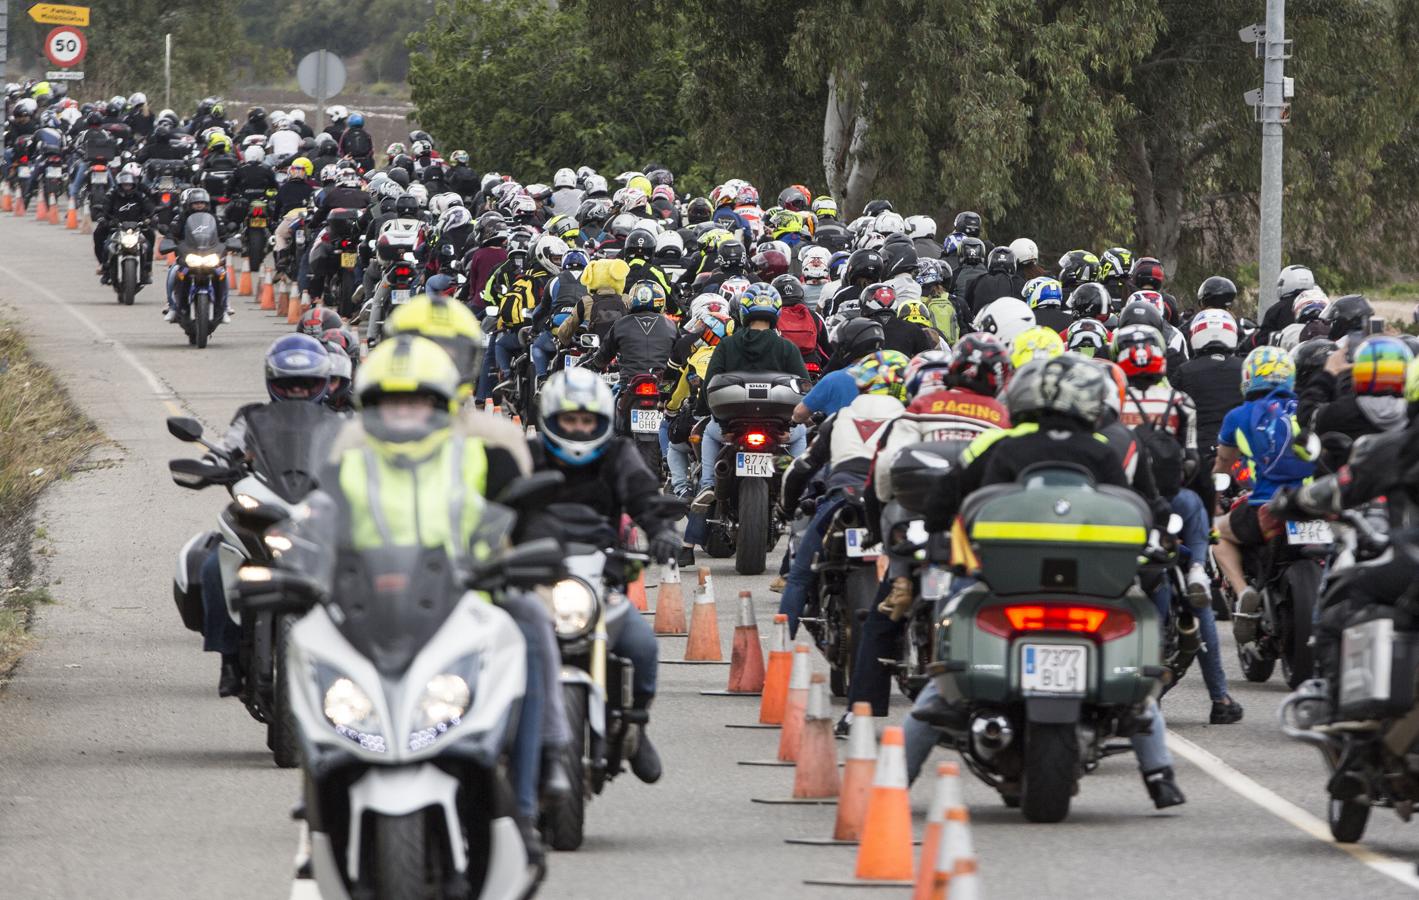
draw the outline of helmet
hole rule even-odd
[[[1010,361],[1013,368],[1017,370],[1028,362],[1038,359],[1046,359],[1055,357],[1065,352],[1065,346],[1058,332],[1043,326],[1034,326],[1017,335],[1011,346]]]
[[[501,214],[495,211],[489,211],[479,216],[475,223],[479,245],[488,246],[506,240],[508,233],[506,221]]]
[[[299,170],[299,174],[304,177],[310,177],[314,172],[313,163],[307,157],[296,157],[291,163],[288,171],[292,174],[296,174]]]
[[[602,176],[598,174],[592,173],[587,176],[585,180],[584,190],[587,195],[604,195],[608,193],[608,187],[606,179]]]
[[[1404,397],[1407,369],[1414,356],[1409,347],[1396,336],[1377,335],[1365,339],[1354,352],[1351,376],[1356,396]]]
[[[1042,276],[1031,280],[1024,285],[1023,292],[1023,299],[1033,308],[1061,308],[1063,304],[1063,295],[1062,286],[1058,280],[1048,276]]]
[[[830,278],[842,280],[848,262],[849,262],[851,254],[845,250],[834,251],[829,260],[829,272]]]
[[[1355,331],[1363,330],[1373,315],[1373,309],[1368,300],[1362,295],[1346,295],[1335,300],[1321,315],[1321,319],[1330,323],[1329,337],[1334,341]]]
[[[972,327],[977,331],[995,335],[1007,348],[1017,335],[1034,326],[1036,322],[1034,313],[1021,299],[1010,297],[1001,297],[985,306],[974,319]]]
[[[190,188],[184,194],[182,200],[184,210],[189,213],[199,211],[195,208],[198,204],[202,204],[205,209],[210,209],[211,204],[211,200],[210,196],[206,190],[202,188]]]
[[[1046,414],[1055,414],[1073,419],[1086,427],[1092,427],[1099,419],[1107,405],[1106,396],[1112,387],[1101,368],[1088,360],[1070,353],[1049,359],[1032,361],[1015,373],[1006,392],[1005,401],[1013,423],[1033,421]]]
[[[903,401],[906,392],[905,373],[910,361],[905,355],[898,351],[890,350],[879,350],[861,359],[848,370],[861,394],[883,394]]]
[[[907,395],[910,399],[946,387],[953,355],[948,351],[930,350],[919,353],[910,360],[904,376]]]
[[[341,329],[344,323],[337,311],[327,307],[315,307],[308,312],[297,323],[297,332],[313,337],[319,337],[328,331]]]
[[[1290,265],[1282,269],[1278,276],[1277,285],[1277,295],[1281,298],[1288,298],[1301,291],[1316,287],[1314,275],[1309,268],[1301,265]]]
[[[1013,275],[1016,269],[1016,263],[1012,253],[1007,247],[996,247],[990,251],[988,258],[988,272]]]
[[[1194,351],[1202,353],[1222,351],[1230,353],[1237,348],[1239,336],[1235,318],[1226,309],[1216,308],[1209,308],[1201,310],[1193,319],[1190,326],[1190,344]]]
[[[413,334],[400,334],[380,343],[366,358],[359,368],[354,387],[364,429],[378,449],[405,458],[427,458],[448,435],[460,382],[459,370],[448,354],[435,341]],[[426,398],[432,407],[426,411],[412,411],[406,406],[385,409],[391,400]]]
[[[860,296],[862,313],[871,318],[883,313],[890,313],[894,308],[896,301],[896,291],[892,286],[884,282],[878,282],[864,287]]]
[[[918,284],[924,287],[935,285],[945,285],[951,277],[951,270],[949,264],[940,259],[927,258],[919,260],[916,280]]]
[[[1059,278],[1066,291],[1072,292],[1075,287],[1083,283],[1095,281],[1100,265],[1098,258],[1092,253],[1086,250],[1073,250],[1061,257],[1059,261],[1060,272]]]
[[[1160,316],[1166,320],[1168,313],[1168,305],[1162,294],[1155,290],[1146,289],[1134,291],[1127,299],[1126,305],[1140,302],[1148,304],[1157,310]]]
[[[819,218],[827,218],[834,219],[838,217],[838,207],[836,201],[830,196],[823,195],[816,198],[812,201],[810,209],[813,214]]]
[[[576,173],[570,168],[563,167],[557,170],[553,178],[552,183],[554,188],[575,188],[576,184]],[[454,151],[457,152],[467,152],[465,151]]]
[[[901,300],[896,306],[896,314],[898,318],[926,328],[935,327],[930,312],[925,304],[918,300]]]
[[[1242,370],[1241,391],[1244,396],[1259,392],[1267,392],[1277,389],[1291,390],[1294,386],[1296,374],[1296,364],[1287,352],[1273,346],[1259,346],[1250,352],[1244,361]]]
[[[1230,279],[1214,275],[1205,279],[1199,287],[1197,293],[1197,300],[1203,307],[1224,309],[1230,307],[1237,297],[1237,287]]]
[[[906,217],[905,222],[907,229],[907,234],[914,239],[919,238],[935,239],[938,224],[932,217],[918,214]]]
[[[687,330],[697,335],[702,342],[711,347],[716,346],[720,340],[733,332],[733,322],[729,315],[726,304],[716,296],[715,301],[721,305],[717,307],[704,309],[693,316],[687,326]]]
[[[127,171],[125,166],[125,170],[121,170],[118,174],[115,179],[116,186],[120,189],[126,188],[131,189],[135,189],[139,180],[133,173]]]
[[[1122,247],[1114,247],[1105,251],[1099,256],[1100,262],[1098,280],[1121,279],[1127,277],[1130,271],[1133,258],[1132,250]]]
[[[354,128],[359,127],[363,127],[365,121],[363,115],[359,113],[353,113],[348,116],[348,126]]]
[[[1111,386],[1106,382],[1105,389],[1105,404],[1117,416],[1122,414],[1123,405],[1127,391],[1127,377],[1123,369],[1116,363],[1103,359],[1095,359],[1096,363],[1105,374],[1107,380],[1112,382]]]
[[[535,263],[544,270],[554,275],[560,271],[562,261],[568,249],[566,242],[555,234],[545,233],[534,244],[533,257]]]
[[[788,272],[790,264],[790,255],[778,241],[762,244],[752,258],[750,263],[753,270],[762,280],[771,281]]]
[[[1148,326],[1135,324],[1122,327],[1115,332],[1112,344],[1113,357],[1129,377],[1148,375],[1163,375],[1166,371],[1166,347],[1160,332]]]
[[[737,240],[724,240],[717,247],[717,257],[719,266],[731,271],[743,271],[747,257],[747,252],[743,243]]]
[[[147,96],[143,92],[135,92],[128,98],[127,103],[130,108],[137,108],[146,105],[148,101]]]
[[[358,171],[353,168],[343,168],[337,170],[336,181],[340,186],[345,187],[358,188],[360,185],[360,176]]]
[[[1018,266],[1027,265],[1038,262],[1039,256],[1038,247],[1033,240],[1026,238],[1019,238],[1009,243],[1009,249],[1013,255]]]
[[[786,273],[775,278],[770,284],[778,291],[784,307],[797,305],[805,301],[805,293],[802,282],[794,275]]]
[[[730,311],[728,301],[718,293],[706,292],[698,295],[691,302],[689,308],[689,315],[692,319],[707,311],[716,310],[726,314]]]
[[[984,242],[974,237],[969,237],[959,242],[958,257],[963,264],[979,265],[986,263],[987,253]]]
[[[979,237],[982,227],[982,219],[978,212],[965,211],[958,214],[955,218],[953,224],[953,231],[972,237]]]
[[[562,257],[562,269],[578,275],[586,269],[590,262],[590,258],[585,250],[571,246]]]
[[[449,157],[450,162],[455,166],[467,166],[470,162],[470,156],[467,150],[458,149],[453,151]]]
[[[573,465],[584,465],[601,457],[613,438],[612,424],[614,401],[610,388],[592,371],[580,366],[557,371],[549,376],[540,391],[538,407],[541,437],[549,453],[560,461]],[[568,431],[558,419],[563,413],[585,413],[595,417],[595,425],[587,431]]]
[[[348,116],[348,110],[342,105],[333,105],[325,109],[326,116],[334,122],[339,122],[345,120]]]
[[[696,197],[689,202],[686,212],[686,219],[689,224],[696,224],[710,221],[713,214],[713,207],[706,198]]]
[[[1143,324],[1151,327],[1158,331],[1160,335],[1166,333],[1166,325],[1162,316],[1154,305],[1146,302],[1130,302],[1124,306],[1118,315],[1118,327],[1134,324]]]
[[[808,210],[809,200],[796,187],[787,187],[778,196],[778,205],[784,209],[797,212]]]
[[[36,101],[31,98],[24,98],[15,103],[12,109],[12,113],[17,117],[32,116],[37,112],[38,106]]]
[[[1292,309],[1294,321],[1303,324],[1322,316],[1330,304],[1330,300],[1323,290],[1317,287],[1312,287],[1301,291],[1294,295],[1292,303]]]
[[[863,215],[869,217],[874,217],[885,211],[890,211],[894,208],[890,201],[883,199],[874,199],[867,202],[864,206]]]
[[[322,343],[328,353],[331,371],[325,401],[333,409],[342,410],[348,407],[353,395],[353,376],[354,368],[349,352],[342,341],[338,339],[326,339],[322,336]],[[330,335],[343,336],[343,332],[333,330]]]
[[[737,311],[739,302],[751,283],[745,276],[735,276],[725,280],[720,284],[719,291],[720,298],[725,301],[731,311]]]
[[[836,349],[845,359],[857,359],[882,348],[885,341],[885,335],[881,324],[874,320],[866,318],[855,318],[846,322],[839,327],[835,336]]]
[[[760,318],[776,324],[782,303],[779,293],[771,284],[756,283],[749,286],[739,301],[740,320],[747,323]]]
[[[1295,366],[1295,378],[1297,383],[1303,385],[1316,373],[1323,368],[1328,358],[1338,347],[1337,343],[1326,338],[1314,338],[1302,342],[1291,350],[1290,354]]]
[[[431,154],[433,148],[429,142],[421,140],[413,141],[409,154],[416,158],[422,157]]]
[[[658,313],[663,311],[666,301],[666,293],[663,287],[656,281],[648,279],[638,281],[631,286],[627,294],[628,309],[630,313],[653,311]]]
[[[225,134],[215,133],[208,138],[207,148],[210,153],[232,153],[232,142]]]
[[[581,223],[598,227],[604,225],[611,216],[612,206],[609,200],[604,198],[587,199],[579,206],[575,216],[576,220]]]
[[[854,250],[848,260],[843,280],[847,284],[854,284],[860,280],[868,283],[876,281],[885,275],[885,262],[881,253],[877,250],[869,248]]]
[[[810,282],[816,281],[825,282],[830,279],[829,266],[831,254],[826,248],[815,245],[804,248],[801,252],[799,258],[800,267],[804,280]]]
[[[947,385],[987,396],[996,396],[1009,380],[1011,372],[1009,354],[1004,344],[994,334],[974,333],[963,336],[954,348],[947,374]]]
[[[242,155],[243,161],[247,163],[260,163],[264,161],[265,157],[265,151],[261,146],[253,145],[245,148]]]
[[[531,230],[523,227],[519,227],[512,230],[508,236],[507,247],[509,258],[525,264],[532,251],[533,236]]]
[[[1144,256],[1137,259],[1130,270],[1131,279],[1134,286],[1137,290],[1151,289],[1155,291],[1161,290],[1165,280],[1165,275],[1162,264],[1156,258]]]
[[[101,127],[104,123],[104,119],[101,113],[95,112],[90,112],[85,118],[85,123],[87,127],[94,128]]]
[[[1109,335],[1107,330],[1101,322],[1093,318],[1081,318],[1070,324],[1065,334],[1065,345],[1067,350],[1091,358],[1099,356],[1099,352],[1110,345]]]
[[[892,277],[903,273],[914,274],[919,266],[918,254],[912,240],[902,233],[892,233],[879,249],[885,265],[884,277]]]
[[[905,222],[902,216],[889,209],[876,215],[872,223],[871,230],[880,235],[899,234],[906,234]]]
[[[321,342],[308,335],[296,333],[284,335],[276,340],[267,351],[265,359],[265,377],[268,394],[272,401],[305,400],[318,403],[323,400],[329,386],[331,366],[328,352]]]

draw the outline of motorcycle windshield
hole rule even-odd
[[[344,548],[337,553],[329,606],[338,607],[342,614],[333,616],[342,635],[386,677],[395,678],[402,674],[422,648],[432,639],[458,604],[465,591],[444,549],[405,546],[359,550]]]
[[[344,422],[339,415],[321,404],[297,401],[267,403],[246,414],[248,427],[247,446],[253,457],[253,468],[264,483],[285,500],[296,503],[317,486],[317,475],[327,458],[336,435]]]
[[[217,252],[221,245],[220,232],[217,221],[211,213],[199,212],[188,217],[185,224],[184,241],[184,250],[193,253],[208,253]]]

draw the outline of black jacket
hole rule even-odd
[[[604,369],[614,357],[623,379],[632,375],[663,370],[667,365],[677,334],[675,327],[665,316],[654,312],[634,312],[615,320],[592,362],[593,368]]]
[[[150,219],[153,214],[153,205],[146,192],[140,188],[131,193],[115,190],[107,194],[103,208],[97,217],[110,222],[138,222]]]
[[[1168,379],[1175,388],[1191,397],[1197,409],[1197,438],[1199,454],[1208,458],[1215,456],[1220,427],[1226,414],[1243,401],[1240,389],[1243,358],[1233,355],[1213,354],[1198,357],[1183,363]]]
[[[651,505],[660,494],[660,483],[647,467],[633,441],[625,437],[612,437],[605,451],[596,460],[580,466],[564,463],[548,452],[541,441],[529,442],[535,470],[551,470],[561,472],[566,480],[555,497],[558,503],[577,503],[590,507],[615,525],[623,514],[630,515],[647,534],[654,535],[670,525],[655,514]]]
[[[718,343],[706,368],[704,382],[708,385],[716,375],[723,373],[760,372],[776,372],[807,378],[807,372],[801,353],[795,345],[772,329],[754,329],[746,325]],[[707,392],[703,391],[697,409],[697,415],[709,415]]]
[[[883,349],[901,352],[909,358],[921,352],[936,349],[938,344],[921,326],[897,317],[893,312],[885,312],[873,318],[883,327],[884,339]]]
[[[969,307],[973,318],[987,305],[1002,297],[1017,297],[1014,276],[1001,272],[987,272],[970,282],[959,295]]]

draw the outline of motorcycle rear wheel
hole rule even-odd
[[[1276,665],[1276,659],[1264,659],[1253,650],[1243,646],[1238,646],[1237,651],[1241,669],[1247,681],[1255,683],[1263,683],[1269,680],[1273,673]]]
[[[1031,722],[1026,725],[1020,808],[1027,821],[1042,823],[1055,823],[1067,818],[1072,797],[1077,786],[1079,749],[1076,723],[1054,724]]]
[[[1312,620],[1314,607],[1319,594],[1321,574],[1318,566],[1311,564],[1295,564],[1287,571],[1285,581],[1286,594],[1289,599],[1290,628],[1282,631],[1289,638],[1284,647],[1286,678],[1288,686],[1294,690],[1303,682],[1312,677],[1313,663],[1313,653],[1309,642],[1314,627]]]
[[[770,511],[769,502],[768,481],[761,478],[741,478],[738,484],[738,527],[736,539],[735,568],[737,573],[743,575],[761,575],[765,569]]]
[[[542,829],[549,846],[558,851],[571,851],[579,848],[584,840],[585,810],[588,794],[586,778],[586,758],[591,739],[588,723],[588,700],[587,687],[568,685],[563,688],[567,723],[573,738],[564,755],[564,763],[571,789],[568,795],[543,810]]]

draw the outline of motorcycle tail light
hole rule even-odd
[[[659,395],[659,389],[656,383],[652,381],[643,381],[636,385],[634,391],[635,395],[641,397],[650,397]]]
[[[393,274],[395,277],[402,278],[408,277],[412,275],[412,269],[407,266],[400,265],[395,267],[393,270]]]
[[[761,431],[753,431],[744,434],[744,441],[747,446],[758,449],[766,446],[768,442],[768,438],[767,434]]]
[[[1062,632],[1094,636],[1103,641],[1110,641],[1130,634],[1137,625],[1133,616],[1128,610],[1088,605],[1059,603],[1036,603],[1032,604],[1015,604],[987,607],[976,616],[977,626],[988,633],[1005,638],[1028,632]]]
[[[161,196],[161,202],[165,205],[171,203],[171,196],[172,196],[170,192],[164,192]]]

